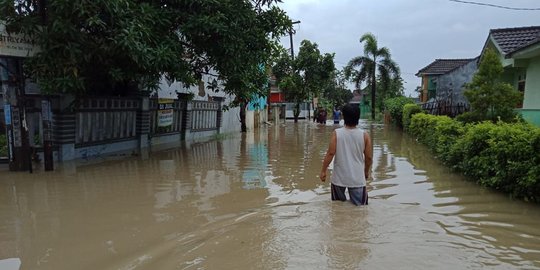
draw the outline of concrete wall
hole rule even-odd
[[[222,98],[222,105],[229,107],[235,97],[222,91],[214,92],[207,88],[216,77],[209,75],[203,75],[202,81],[204,84],[202,89],[197,85],[187,87],[179,82],[169,82],[163,77],[160,83],[160,88],[158,91],[158,97],[163,98],[177,98],[177,93],[189,93],[193,94],[193,100],[210,100],[215,97]],[[222,125],[220,131],[222,133],[240,132],[240,110],[237,106],[224,111],[222,115]],[[198,135],[202,137],[207,136],[207,134],[202,133],[198,134],[193,134],[192,137],[196,138]],[[223,87],[223,85],[219,83],[219,87]],[[208,72],[213,74],[213,71]]]
[[[451,99],[453,103],[469,103],[463,94],[465,84],[470,82],[472,78],[476,72],[478,67],[476,61],[472,61],[460,67],[447,74],[441,75],[437,78],[437,91],[436,89],[438,99],[446,100]]]

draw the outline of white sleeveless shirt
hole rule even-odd
[[[346,187],[361,187],[366,186],[366,181],[364,173],[365,162],[364,155],[364,151],[365,147],[364,142],[364,131],[359,128],[349,129],[345,127],[335,129],[337,142],[336,147],[336,152],[334,158],[334,168],[332,174],[332,183],[339,186]]]

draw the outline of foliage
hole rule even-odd
[[[396,77],[390,78],[386,85],[380,74],[377,79],[377,89],[375,94],[376,98],[376,108],[382,111],[385,109],[384,105],[384,101],[388,99],[396,97],[403,96],[404,92],[403,80],[399,74]]]
[[[403,127],[402,117],[403,115],[403,109],[405,104],[412,104],[415,102],[410,98],[408,98],[403,96],[399,96],[399,97],[390,98],[385,100],[384,103],[384,107],[387,112],[391,115],[392,119],[398,126]]]
[[[389,49],[385,47],[379,48],[378,46],[376,37],[370,33],[365,33],[360,39],[360,43],[364,43],[364,55],[356,57],[350,60],[348,64],[345,68],[345,74],[347,79],[351,79],[356,85],[357,89],[361,89],[361,85],[364,81],[371,89],[372,119],[375,119],[375,112],[376,102],[375,93],[377,89],[377,80],[379,80],[382,89],[388,89],[393,79],[395,84],[399,81],[400,71],[398,66],[391,58]]]
[[[482,58],[478,71],[474,76],[471,83],[467,84],[464,93],[471,105],[472,110],[459,119],[469,121],[490,120],[494,122],[499,120],[506,121],[512,121],[515,116],[514,108],[521,98],[521,94],[513,89],[511,85],[500,81],[500,78],[503,72],[503,67],[496,52],[491,49],[487,49]]]
[[[0,157],[7,157],[8,153],[8,149],[7,136],[4,134],[0,134]]]
[[[334,78],[324,89],[321,97],[327,100],[331,103],[331,109],[337,106],[338,107],[342,106],[347,103],[351,100],[353,96],[352,92],[348,89],[346,85],[346,80],[343,71],[338,71],[336,70],[334,74]]]
[[[320,98],[318,102],[318,107],[322,108],[322,109],[326,110],[327,114],[329,114],[330,115],[333,111],[335,107],[334,103],[331,101],[324,98]]]
[[[540,201],[540,129],[529,124],[525,123],[484,122],[476,124],[464,124],[444,116],[436,116],[419,113],[412,116],[408,131],[420,141],[430,147],[441,160],[453,168],[459,170],[482,185],[500,190],[509,193],[513,196],[532,200]]]
[[[422,112],[422,108],[420,106],[416,104],[408,103],[403,106],[402,121],[404,130],[407,130],[409,127],[411,121],[411,117],[415,114],[420,113]]]
[[[274,5],[275,0],[228,0],[218,1],[208,0],[186,1],[166,0],[162,1],[136,0],[53,1],[37,0],[0,0],[0,13],[9,30],[31,35],[42,51],[27,61],[27,70],[38,83],[44,93],[62,93],[98,95],[125,95],[140,91],[156,89],[162,76],[189,85],[197,83],[203,74],[215,72],[216,79],[223,82],[225,92],[236,95],[238,104],[244,102],[255,93],[266,94],[266,90],[261,87],[267,80],[265,73],[261,71],[260,65],[268,63],[276,44],[276,39],[287,32],[292,23],[285,13]]]
[[[280,88],[284,91],[286,99],[295,103],[294,117],[296,122],[299,114],[299,107],[301,103],[311,98],[320,96],[324,88],[333,82],[335,68],[334,61],[334,54],[325,53],[323,56],[318,48],[318,45],[308,40],[303,40],[297,57],[293,59],[287,53],[283,52],[274,65],[272,69],[277,80]]]

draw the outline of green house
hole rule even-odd
[[[483,53],[487,48],[491,48],[499,53],[501,61],[505,70],[502,79],[512,85],[517,90],[523,94],[523,103],[517,104],[517,108],[526,120],[536,125],[540,126],[540,26],[497,29],[491,29],[483,49]]]

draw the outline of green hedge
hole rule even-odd
[[[422,109],[419,105],[415,104],[405,104],[403,107],[402,122],[404,130],[406,130],[409,128],[410,122],[412,115],[419,113],[423,111]]]
[[[5,134],[0,134],[0,157],[6,157],[8,153],[7,152],[7,138]]]
[[[404,105],[409,104],[414,104],[414,103],[413,99],[402,96],[391,98],[384,100],[384,104],[385,110],[389,113],[392,118],[392,119],[398,126],[403,127],[402,120]]]
[[[412,116],[408,132],[417,137],[420,142],[424,143],[445,163],[453,168],[461,171],[466,175],[483,185],[509,193],[516,197],[540,201],[540,129],[530,124],[524,123],[483,122],[478,124],[465,124],[444,116],[436,116],[420,113]]]

